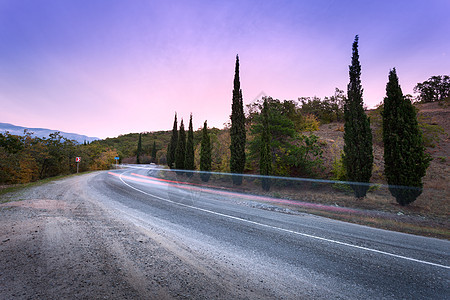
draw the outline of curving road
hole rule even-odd
[[[0,271],[0,299],[49,299],[54,298],[91,299],[95,298],[118,299],[421,299],[450,299],[449,285],[450,277],[450,242],[371,228],[332,220],[302,213],[287,213],[265,205],[263,210],[255,199],[248,195],[203,188],[155,178],[156,168],[128,168],[119,170],[87,174],[36,187],[21,195],[15,205],[0,207],[0,225],[5,228],[0,240],[0,263],[4,269]]]
[[[222,260],[232,265],[228,271],[239,275],[237,282],[247,283],[248,288],[256,290],[268,289],[277,296],[289,298],[310,297],[341,298],[450,299],[449,286],[450,257],[448,241],[421,237],[375,229],[331,220],[306,214],[288,214],[252,208],[247,196],[237,194],[217,192],[153,179],[154,169],[126,169],[97,176],[90,184],[110,195],[109,205],[113,206],[129,220],[145,228],[157,228],[173,239],[192,250],[192,255],[201,260]]]

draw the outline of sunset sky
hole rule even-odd
[[[152,1],[88,0],[84,1],[44,0],[0,0],[0,121],[26,127],[41,127],[105,138],[128,133],[171,129],[175,112],[187,121],[192,111],[195,130],[207,119],[209,125],[221,128],[230,118],[235,58],[239,53],[244,104],[248,104],[265,94],[281,100],[312,96],[324,97],[333,95],[335,86],[346,91],[352,43],[356,34],[360,37],[359,48],[365,104],[371,108],[383,100],[389,70],[395,66],[404,94],[413,93],[413,87],[433,75],[450,74],[450,0],[382,0],[248,1]]]

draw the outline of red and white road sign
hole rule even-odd
[[[76,157],[76,160],[74,160],[78,163],[81,162],[81,157]]]

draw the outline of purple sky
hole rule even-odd
[[[359,48],[365,104],[371,108],[383,100],[389,69],[396,67],[404,94],[413,93],[413,87],[433,75],[450,74],[450,0],[424,0],[370,0],[260,1],[128,1],[0,0],[0,121],[28,127],[41,127],[105,138],[127,133],[171,129],[175,112],[186,121],[193,112],[194,129],[200,128],[206,119],[211,126],[222,128],[229,119],[236,53],[240,58],[241,83],[245,105],[263,94],[283,100],[311,96],[333,96],[335,87],[346,90],[352,43],[356,34],[360,35]]]

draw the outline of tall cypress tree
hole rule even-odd
[[[168,146],[167,155],[167,163],[170,168],[174,168],[175,159],[175,155],[177,147],[178,138],[177,119],[177,114],[175,113],[174,121],[173,126],[171,139]]]
[[[152,148],[151,157],[152,163],[156,163],[156,156],[157,152],[156,145],[156,141],[154,141]]]
[[[142,148],[141,133],[139,133],[138,146],[137,145],[136,159],[136,163],[138,164],[142,163],[140,161],[140,157],[142,153]]]
[[[270,142],[271,136],[270,138],[269,120],[269,116],[267,99],[264,99],[263,108],[261,113],[262,115],[262,123],[263,127],[261,137],[260,162],[260,174],[266,176],[271,175],[272,169],[272,163]],[[270,178],[266,177],[262,177],[262,186],[264,190],[268,191],[270,188]]]
[[[183,122],[182,118],[179,131],[178,138],[177,146],[175,156],[175,165],[176,169],[182,170],[185,169],[185,164],[184,166],[185,161],[186,151],[186,135]]]
[[[206,173],[201,173],[200,175],[201,179],[205,182],[209,181],[212,162],[211,153],[211,147],[210,138],[207,127],[207,121],[205,121],[204,124],[202,131],[201,149],[200,154],[200,171],[204,171]]]
[[[395,68],[389,72],[389,80],[386,87],[386,96],[384,99],[383,114],[383,133],[385,172],[391,194],[395,197],[397,202],[401,205],[406,205],[414,201],[422,192],[423,183],[422,178],[425,174],[431,158],[425,152],[425,148],[423,145],[422,135],[417,120],[416,111],[409,99],[404,97],[399,83]]]
[[[245,166],[245,145],[246,141],[245,118],[243,107],[242,91],[240,87],[239,68],[239,58],[237,54],[236,59],[234,85],[232,102],[231,123],[230,135],[231,139],[230,150],[231,154],[230,161],[230,169],[232,173],[242,174]],[[238,185],[242,184],[242,175],[236,175],[232,176],[234,185]]]
[[[194,155],[194,141],[193,128],[192,119],[192,115],[191,113],[189,123],[187,139],[186,146],[185,161],[184,166],[186,170],[194,170],[195,168]],[[192,176],[192,173],[188,173],[191,174]]]
[[[359,62],[358,45],[358,37],[356,34],[352,49],[352,63],[349,67],[349,73],[350,81],[347,88],[347,98],[344,103],[344,153],[343,160],[347,175],[347,179],[353,182],[368,183],[372,174],[373,158],[373,152],[372,135],[370,127],[370,121],[364,112],[362,95],[363,91],[361,84],[361,67]],[[352,188],[356,197],[361,198],[365,196],[370,186],[362,184],[351,184]]]

